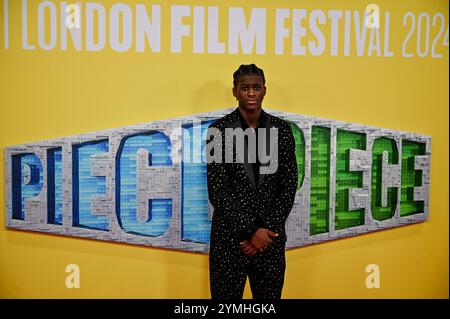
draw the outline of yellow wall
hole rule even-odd
[[[448,161],[449,99],[448,46],[437,45],[437,52],[443,54],[443,58],[420,57],[405,58],[400,55],[411,21],[404,27],[402,18],[406,12],[427,12],[431,17],[438,12],[443,12],[448,32],[449,10],[447,1],[390,0],[376,1],[382,12],[389,11],[391,16],[390,37],[390,50],[396,54],[392,57],[356,56],[353,44],[351,55],[345,56],[340,48],[338,56],[330,56],[328,49],[322,56],[292,56],[288,42],[286,55],[274,55],[275,8],[335,9],[364,11],[367,1],[228,1],[226,6],[223,1],[162,1],[162,45],[160,53],[114,52],[107,46],[100,52],[76,52],[71,44],[66,52],[58,48],[46,52],[37,45],[37,1],[28,1],[28,41],[36,45],[36,50],[23,50],[21,44],[21,1],[9,0],[10,45],[8,49],[3,48],[3,4],[0,9],[0,192],[0,297],[15,298],[209,298],[208,255],[5,229],[4,160],[3,147],[12,145],[175,117],[229,107],[236,104],[231,95],[232,73],[240,63],[255,62],[266,71],[268,91],[264,105],[268,108],[368,125],[415,132],[432,136],[430,219],[422,223],[296,249],[288,251],[284,298],[448,298],[448,211]],[[171,4],[206,5],[221,6],[221,39],[225,41],[227,33],[226,13],[229,6],[268,7],[267,50],[265,55],[193,54],[191,38],[184,39],[182,54],[170,53],[170,8]],[[379,264],[381,273],[381,286],[378,290],[365,288],[366,264]],[[65,266],[72,263],[80,265],[81,289],[65,288]],[[415,32],[408,45],[408,51],[415,51],[417,39]],[[430,25],[430,44],[440,28]],[[322,27],[328,40],[330,36],[328,23]],[[102,0],[107,9],[114,2]],[[252,297],[248,285],[244,297]],[[191,24],[192,18],[185,18],[184,23]],[[120,1],[132,5],[134,1]]]

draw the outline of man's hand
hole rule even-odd
[[[265,250],[273,241],[272,238],[276,237],[279,235],[277,233],[273,232],[268,229],[262,228],[258,228],[258,229],[253,235],[250,240],[250,242],[254,248],[258,251],[256,252],[261,252]]]
[[[240,242],[240,250],[247,256],[254,256],[259,252],[263,252],[273,241],[271,237],[277,237],[278,234],[264,228],[259,228],[254,234],[251,239]]]
[[[242,242],[240,242],[240,250],[247,256],[252,256],[256,255],[258,251],[256,249],[250,242],[251,241],[246,240]]]

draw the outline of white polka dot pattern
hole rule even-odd
[[[207,163],[208,192],[210,201],[214,209],[212,221],[210,256],[210,274],[211,294],[213,299],[240,299],[242,295],[247,275],[249,276],[253,297],[266,299],[280,298],[284,280],[285,262],[285,244],[286,240],[285,223],[293,205],[297,186],[297,167],[295,153],[295,141],[289,123],[281,119],[266,113],[268,126],[278,128],[278,168],[275,173],[265,175],[257,187],[253,186],[242,163]],[[252,257],[245,256],[239,249],[239,242],[258,227],[267,228],[279,234],[267,250]],[[222,142],[215,139],[208,140],[213,151],[222,145],[222,156],[227,152],[233,152],[233,149],[224,149],[233,143],[225,143],[225,127],[235,127],[239,118],[237,110],[218,120],[209,127],[222,131]]]

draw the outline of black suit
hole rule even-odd
[[[285,223],[294,201],[298,181],[294,138],[289,123],[267,113],[262,112],[263,125],[268,130],[275,127],[278,131],[278,167],[275,173],[261,174],[255,179],[255,163],[214,163],[207,163],[207,174],[209,199],[214,209],[212,221],[210,255],[210,275],[211,295],[213,299],[242,299],[247,274],[249,278],[253,297],[267,299],[280,298],[284,281],[285,263],[285,244],[286,240]],[[210,127],[208,134],[214,129],[221,131],[222,140],[208,136],[208,151],[222,147],[222,157],[225,158],[225,152],[233,152],[233,158],[237,159],[235,147],[225,142],[225,129],[242,127],[239,108],[213,123]],[[245,255],[241,252],[239,244],[242,240],[250,238],[258,227],[267,228],[279,234],[265,251],[251,257]]]

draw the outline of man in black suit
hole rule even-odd
[[[248,274],[253,298],[258,299],[280,299],[284,282],[285,264],[285,244],[286,240],[285,223],[293,205],[298,181],[294,138],[288,122],[262,111],[262,102],[266,92],[264,72],[255,65],[241,65],[233,75],[234,82],[233,93],[240,105],[236,110],[213,123],[208,129],[207,152],[207,175],[209,200],[214,208],[211,233],[210,258],[210,281],[211,295],[213,299],[242,299],[246,279]]]

